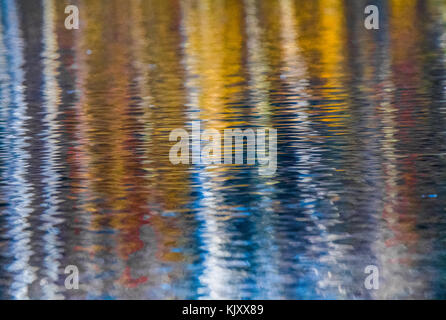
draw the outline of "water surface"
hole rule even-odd
[[[0,298],[9,299],[354,299],[446,298],[446,2],[437,0],[394,0],[373,2],[380,8],[380,30],[364,29],[364,8],[369,1],[337,0],[161,0],[72,0],[80,9],[80,30],[65,30],[65,0],[0,0]],[[188,128],[198,119],[205,128],[277,128],[278,169],[272,177],[260,176],[256,165],[173,165],[169,160],[169,133],[176,128]],[[367,290],[364,285],[366,265],[377,265],[380,271],[380,290]],[[66,290],[64,269],[68,264],[79,267],[79,290]]]

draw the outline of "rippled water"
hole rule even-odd
[[[201,0],[72,0],[80,9],[80,30],[65,30],[65,0],[0,0],[0,298],[67,299],[161,298],[174,299],[220,298],[245,299],[446,298],[446,5],[445,1],[402,0],[374,1],[380,9],[380,30],[368,30],[363,27],[365,0],[337,0]],[[271,177],[259,175],[256,165],[173,165],[169,160],[169,132],[176,128],[186,128],[199,119],[203,128],[268,127],[277,129],[277,172]],[[364,285],[366,265],[377,265],[380,272],[380,290],[367,290]],[[79,290],[66,290],[64,268],[70,264],[79,267]]]

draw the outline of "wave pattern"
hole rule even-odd
[[[364,29],[365,0],[221,0],[106,0],[72,0],[80,9],[80,30],[65,30],[65,0],[0,0],[0,299],[357,299],[446,298],[446,133],[446,4],[439,0],[376,0],[380,10],[380,30]],[[199,120],[203,129],[251,128],[266,127],[278,129],[277,172],[271,177],[260,176],[255,165],[173,165],[169,160],[169,133],[175,128],[191,129],[192,122]],[[364,288],[366,265],[377,265],[381,273],[379,291]],[[66,289],[64,268],[70,264],[79,268],[79,290]]]

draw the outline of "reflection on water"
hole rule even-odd
[[[446,2],[438,0],[375,0],[381,12],[380,31],[367,31],[363,26],[365,0],[222,0],[145,0],[69,1],[80,9],[80,30],[64,29],[66,0],[0,0],[0,298],[86,299],[119,298],[179,299],[214,298],[245,299],[446,298],[446,182]],[[270,127],[278,130],[278,166],[274,177],[260,176],[255,166],[195,165],[172,165],[169,160],[169,132],[176,128],[188,128],[197,119],[203,128]],[[376,264],[382,273],[379,291],[364,288],[364,267]],[[80,273],[80,290],[65,289],[65,266],[76,265]]]

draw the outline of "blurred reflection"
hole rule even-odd
[[[80,30],[64,29],[66,0],[0,0],[0,269],[0,297],[31,299],[215,298],[248,299],[445,298],[446,286],[444,274],[445,194],[445,89],[446,7],[441,0],[376,0],[381,16],[379,31],[363,28],[365,0],[219,0],[128,0],[70,1],[81,11]],[[273,177],[259,176],[257,165],[173,165],[169,160],[169,132],[180,127],[190,131],[192,121],[199,121],[201,129],[274,128],[278,131],[278,170]],[[364,267],[377,264],[381,273],[380,290],[370,291],[364,287]],[[68,265],[76,265],[80,272],[80,290],[66,290],[64,268]]]

